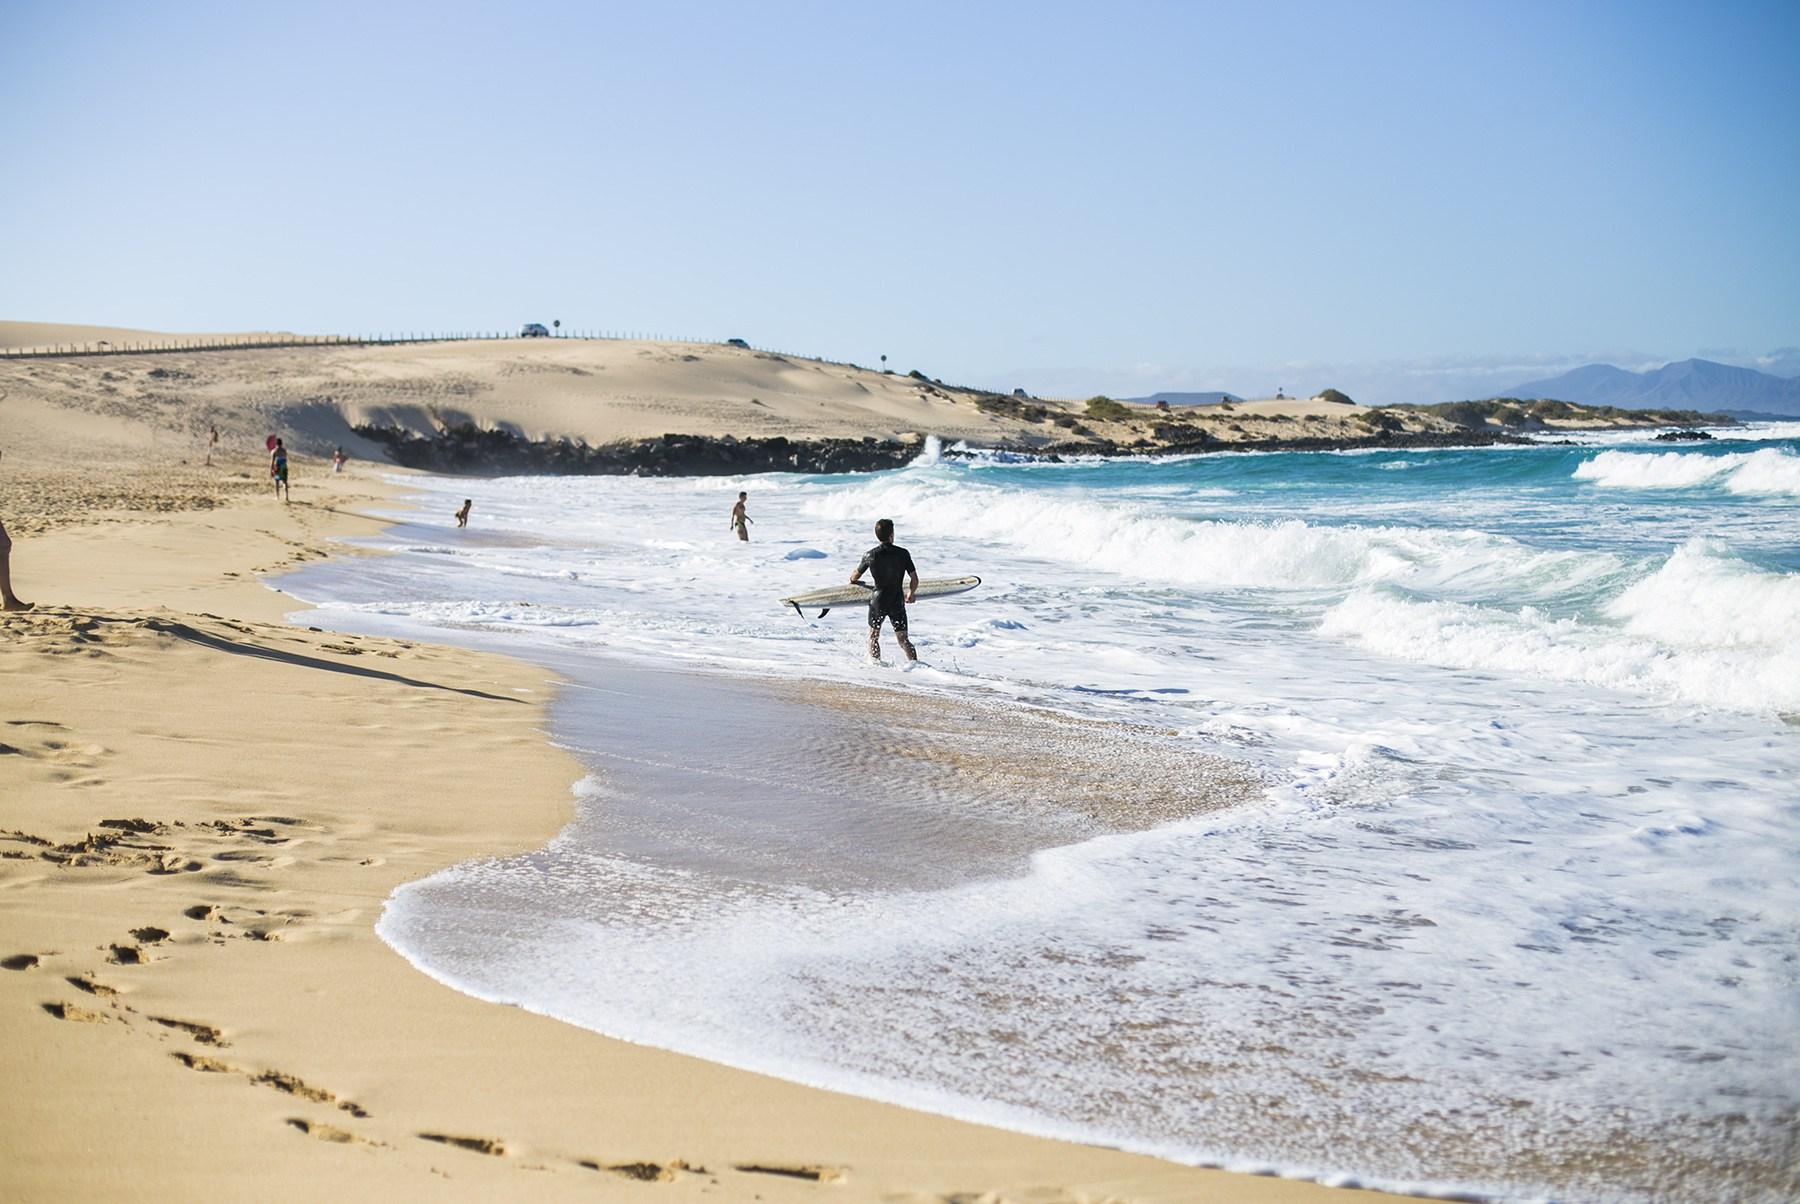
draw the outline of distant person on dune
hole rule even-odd
[[[334,451],[332,462],[333,466],[332,470],[334,474],[341,474],[345,462],[347,458],[346,454],[340,445]]]
[[[270,472],[276,495],[287,501],[292,500],[289,491],[289,474],[288,457],[283,441],[277,438],[274,446],[270,453]]]
[[[219,442],[219,436],[216,425],[211,425],[209,434],[205,462],[205,466],[211,466],[213,454]]]
[[[741,491],[731,513],[731,528],[741,541],[748,541],[747,524],[754,522],[746,514],[747,492]]]
[[[20,600],[13,592],[10,576],[10,553],[12,544],[2,522],[0,524],[0,609],[7,611],[26,611],[32,609],[33,604]]]
[[[465,528],[472,508],[472,499],[465,498],[461,508],[456,511],[454,516],[456,520],[458,528]]]
[[[891,519],[883,518],[875,523],[875,533],[880,542],[864,556],[850,579],[850,584],[858,584],[865,571],[870,573],[874,586],[868,613],[869,628],[868,651],[871,659],[880,660],[879,636],[883,618],[891,622],[898,643],[910,663],[917,660],[916,652],[909,638],[906,604],[915,599],[919,578],[909,551],[893,544],[894,525]]]

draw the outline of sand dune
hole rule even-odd
[[[323,455],[340,445],[363,457],[383,456],[382,445],[359,438],[354,429],[368,424],[424,436],[466,425],[536,440],[568,440],[593,446],[670,435],[915,440],[929,434],[979,445],[1045,446],[1103,439],[1134,447],[1202,438],[1221,443],[1294,438],[1352,439],[1370,436],[1369,407],[1296,399],[1271,399],[1159,412],[1147,407],[1092,411],[1085,401],[1053,401],[980,394],[909,376],[713,344],[571,339],[511,339],[376,346],[322,346],[0,361],[0,386],[8,409],[27,418],[32,407],[53,412],[58,428],[79,424],[81,414],[135,421],[143,439],[197,443],[211,425],[245,446],[278,432],[299,452]],[[1381,419],[1407,431],[1455,431],[1445,420],[1405,412]]]
[[[716,345],[534,339],[377,346],[313,347],[0,362],[0,383],[8,409],[50,408],[59,426],[84,413],[134,421],[157,437],[196,440],[214,423],[229,436],[260,440],[266,432],[282,432],[299,452],[327,453],[338,444],[372,455],[379,449],[358,439],[352,427],[368,423],[423,434],[466,422],[538,439],[568,439],[596,444],[675,433],[706,435],[883,438],[939,433],[947,438],[1000,439],[1022,434],[1029,425],[979,411],[968,396],[906,377]]]
[[[176,333],[129,328],[63,323],[0,321],[0,349],[25,350],[47,350],[63,347],[85,347],[106,344],[121,346],[136,344],[165,344],[173,341],[207,339],[247,339],[261,337],[281,337],[284,332],[246,332],[231,334],[208,334]]]

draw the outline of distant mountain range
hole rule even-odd
[[[1548,398],[1591,405],[1609,405],[1624,408],[1691,409],[1800,418],[1800,378],[1784,378],[1755,370],[1699,359],[1689,359],[1644,372],[1634,372],[1605,364],[1590,364],[1548,379],[1524,383],[1502,391],[1500,395],[1528,399]]]

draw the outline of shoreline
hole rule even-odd
[[[357,434],[385,447],[397,465],[411,469],[474,477],[533,475],[674,477],[736,476],[765,473],[844,474],[902,468],[925,452],[926,440],[739,438],[729,435],[676,434],[591,447],[564,439],[531,441],[505,431],[464,426],[424,437],[397,428],[357,427]],[[1220,441],[1200,431],[1156,442],[1107,440],[1037,444],[1004,439],[963,450],[945,447],[940,454],[947,459],[979,459],[984,452],[1044,463],[1061,463],[1068,459],[1141,458],[1153,459],[1219,454],[1434,450],[1543,446],[1548,441],[1507,430],[1427,431],[1383,431],[1361,436],[1308,436]],[[1673,424],[1647,423],[1636,426],[1604,425],[1591,430],[1659,430]],[[1589,427],[1533,431],[1539,436],[1591,433]],[[1657,436],[1665,441],[1699,435]]]
[[[10,421],[28,433],[122,444],[147,441],[169,458],[199,458],[214,428],[225,446],[259,447],[268,433],[285,437],[291,456],[329,456],[340,447],[356,461],[386,458],[411,467],[488,474],[527,472],[714,475],[766,471],[840,472],[890,468],[911,460],[930,438],[1039,456],[1191,454],[1221,450],[1304,451],[1488,445],[1567,431],[1644,429],[1728,417],[1688,411],[1627,411],[1557,402],[1461,402],[1435,407],[1361,405],[1342,397],[1274,398],[1160,408],[1110,400],[1040,399],[939,384],[919,371],[906,374],[716,344],[631,340],[505,339],[467,343],[332,344],[226,350],[175,349],[149,356],[0,361],[0,389]]]
[[[834,1198],[926,1200],[1045,1186],[1147,1199],[1326,1199],[1319,1185],[1245,1176],[1010,1133],[821,1091],[625,1043],[450,991],[418,973],[374,934],[373,922],[393,887],[470,858],[538,848],[567,823],[578,766],[544,738],[545,673],[522,661],[445,646],[309,630],[280,621],[295,605],[256,576],[349,550],[324,543],[346,531],[387,526],[352,509],[382,499],[368,467],[326,484],[343,506],[227,499],[206,510],[66,523],[18,547],[14,578],[40,610],[6,617],[3,672],[21,691],[0,770],[12,805],[0,868],[0,1006],[18,1035],[0,1062],[12,1080],[0,1179],[17,1198],[143,1198],[148,1177],[160,1198],[377,1192],[491,1199],[631,1195],[644,1179],[664,1179],[671,1198],[811,1199],[830,1180]]]

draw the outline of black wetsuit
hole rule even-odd
[[[904,548],[891,544],[880,544],[870,550],[861,561],[858,572],[868,570],[876,587],[870,602],[868,619],[871,629],[879,629],[884,616],[889,619],[898,634],[907,631],[907,618],[904,596],[904,584],[908,573],[917,574],[910,553]]]

